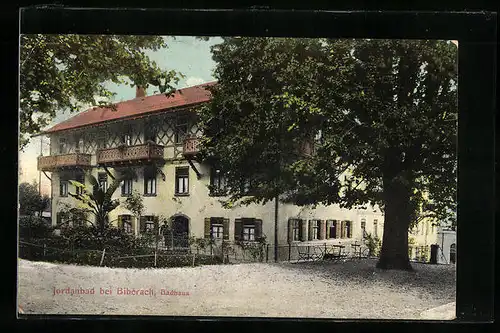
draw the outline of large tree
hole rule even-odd
[[[146,55],[145,50],[157,50],[167,46],[164,38],[159,36],[124,36],[102,35],[37,35],[21,35],[20,46],[20,119],[21,149],[29,142],[30,135],[37,133],[55,117],[57,111],[67,110],[71,112],[80,111],[84,105],[98,105],[97,98],[109,98],[112,94],[106,87],[105,82],[122,83],[127,82],[133,85],[146,86],[151,85],[158,87],[161,92],[170,92],[179,76],[175,71],[164,71]]]
[[[222,44],[214,46],[212,52],[217,65],[215,75],[219,83],[212,90],[212,102],[198,111],[205,131],[203,156],[228,176],[230,205],[236,202],[264,202],[278,196],[284,201],[301,205],[316,204],[337,204],[346,208],[365,208],[367,204],[379,206],[384,212],[384,238],[378,268],[411,269],[408,256],[408,228],[423,215],[443,220],[454,211],[456,202],[457,60],[456,46],[446,41],[278,39],[272,38],[226,38]],[[308,155],[300,146],[305,143],[311,144],[315,149]]]

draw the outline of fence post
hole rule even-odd
[[[100,266],[102,266],[105,256],[105,253],[106,249],[103,249],[101,258],[100,262]]]
[[[192,265],[194,268],[195,264],[195,259],[196,253],[193,252],[193,256]]]
[[[154,267],[157,267],[157,252],[155,249],[154,256]]]
[[[288,246],[288,261],[292,260],[291,259],[291,243],[289,243]]]
[[[47,256],[46,255],[46,243],[43,243],[43,257]]]
[[[221,249],[221,257],[224,265],[225,261],[224,254],[224,249],[227,243],[224,242],[224,240],[222,240]]]
[[[268,262],[269,252],[269,244],[267,244],[266,247],[266,264]]]

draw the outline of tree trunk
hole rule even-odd
[[[384,186],[384,208],[385,212],[384,221],[384,231],[381,251],[377,267],[382,269],[413,270],[409,261],[408,248],[408,230],[410,223],[410,203],[411,185],[403,179],[399,177],[384,176],[383,182]]]

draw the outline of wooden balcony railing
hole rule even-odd
[[[111,165],[129,163],[142,163],[149,162],[153,160],[164,160],[164,147],[154,143],[147,143],[139,145],[118,147],[99,150],[97,153],[97,164],[102,165]]]
[[[91,167],[91,154],[74,153],[72,154],[56,155],[46,156],[42,156],[38,157],[38,164],[37,166],[39,171],[52,171],[57,169],[77,167]]]
[[[183,147],[183,155],[186,157],[191,157],[195,155],[199,152],[199,138],[195,137],[189,137],[184,140]]]

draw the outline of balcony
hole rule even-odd
[[[193,157],[198,154],[199,150],[199,139],[195,137],[185,138],[183,145],[183,156],[189,158],[189,157]]]
[[[113,148],[99,150],[97,153],[97,164],[109,166],[113,165],[134,164],[142,164],[150,162],[154,160],[160,161],[164,159],[164,147],[154,143],[147,143],[145,144],[130,146],[124,146]]]
[[[39,171],[52,171],[60,169],[82,167],[91,167],[91,154],[74,153],[72,154],[56,155],[46,156],[42,156],[38,157],[38,163],[37,167]]]

